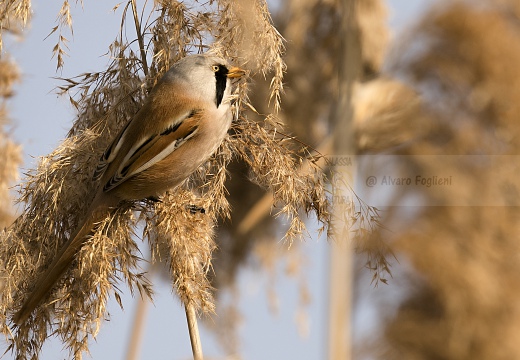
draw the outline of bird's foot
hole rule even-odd
[[[202,214],[205,214],[206,210],[202,207],[192,204],[186,206],[186,209],[190,211],[191,214],[195,214],[198,212]]]
[[[147,200],[154,203],[162,203],[162,201],[159,197],[155,196],[149,196],[151,197],[147,197],[146,200]]]

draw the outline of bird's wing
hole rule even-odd
[[[135,144],[125,156],[118,167],[116,172],[104,185],[103,191],[107,192],[116,187],[127,179],[147,169],[165,158],[187,141],[194,136],[197,132],[200,116],[198,111],[194,110],[185,114],[181,119],[177,118],[156,133],[152,134],[147,138],[142,139],[139,143]]]
[[[100,158],[96,169],[93,176],[93,181],[97,181],[101,178],[109,164],[113,161],[121,147],[129,126],[132,121],[128,121],[124,128],[120,131],[111,144],[105,151]]]
[[[123,127],[114,139],[111,144],[100,157],[97,167],[93,175],[93,182],[101,179],[109,165],[114,161],[119,152],[124,146],[127,137],[128,137],[132,127],[131,125],[138,117],[137,115]],[[193,111],[186,111],[185,113],[172,119],[172,120],[167,126],[172,130],[176,130],[186,118],[191,116]],[[130,151],[132,154],[138,148],[142,146],[148,139],[143,139],[140,143],[134,145]]]

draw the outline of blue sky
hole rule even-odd
[[[16,141],[23,145],[24,161],[21,172],[35,166],[37,157],[45,155],[54,149],[65,136],[75,117],[73,109],[66,98],[57,97],[53,89],[61,83],[52,77],[58,76],[71,77],[87,71],[99,71],[107,65],[108,59],[103,55],[119,30],[120,11],[114,14],[111,10],[116,2],[86,0],[83,7],[73,5],[74,36],[69,44],[70,57],[66,58],[63,72],[55,73],[56,61],[50,58],[56,35],[44,40],[53,27],[62,2],[33,0],[34,15],[30,27],[25,32],[23,42],[6,42],[6,49],[18,63],[23,74],[22,82],[16,89],[17,94],[8,105],[13,123],[13,134]],[[241,352],[246,360],[282,359],[318,360],[326,358],[327,270],[328,247],[326,239],[312,239],[301,244],[308,263],[306,271],[312,302],[307,308],[311,332],[304,339],[298,334],[295,318],[298,301],[298,282],[284,275],[284,265],[280,263],[275,288],[280,300],[278,314],[274,315],[269,311],[266,290],[269,280],[268,276],[251,269],[242,272],[239,279],[241,294],[239,306],[243,314],[243,325],[241,329]],[[179,302],[172,293],[168,283],[155,278],[156,301],[149,309],[142,352],[142,359],[189,359],[191,353],[184,314]],[[127,292],[123,300],[125,311],[121,311],[113,301],[110,305],[111,321],[103,325],[96,341],[92,341],[91,354],[93,359],[124,359],[135,302]],[[396,33],[414,20],[429,0],[392,0],[388,2],[390,9],[389,23]],[[42,350],[42,360],[67,358],[60,342],[53,339]],[[212,334],[202,329],[202,342],[206,355],[213,358],[221,353]],[[362,319],[369,319],[371,313],[369,309],[360,309]],[[0,342],[0,353],[5,349]],[[9,359],[8,353],[3,359]]]

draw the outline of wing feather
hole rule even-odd
[[[117,171],[105,184],[103,190],[106,192],[111,190],[129,178],[149,168],[172,153],[197,133],[197,126],[198,122],[196,118],[197,111],[190,111],[182,121],[173,122],[158,134],[154,134],[132,147],[119,166]]]
[[[124,127],[119,133],[116,137],[111,144],[100,157],[97,167],[93,175],[93,181],[96,181],[100,179],[108,166],[114,159],[122,145],[126,132],[131,122],[132,121],[128,121]]]

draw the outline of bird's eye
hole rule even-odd
[[[218,65],[214,65],[213,64],[212,69],[214,72],[218,72],[220,68]]]

